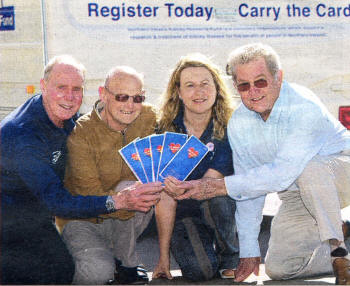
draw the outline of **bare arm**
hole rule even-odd
[[[209,199],[219,196],[226,196],[227,192],[223,178],[215,179],[217,178],[206,178],[208,177],[197,180],[182,182],[179,181],[178,186],[179,188],[186,189],[185,193],[176,197],[177,200],[189,199],[190,198],[198,200],[202,200]]]
[[[204,175],[203,178],[217,178],[217,179],[225,177],[221,174],[221,173],[213,169],[208,169]]]
[[[161,199],[157,205],[156,204],[155,212],[158,231],[160,254],[158,264],[153,273],[153,278],[163,278],[172,279],[170,272],[170,251],[169,253],[170,246],[170,242],[174,226],[177,202],[165,192],[161,192]]]
[[[160,256],[158,264],[155,269],[153,273],[153,278],[166,278],[171,279],[172,277],[170,273],[170,253],[169,251],[171,238],[175,221],[175,218],[177,202],[171,197],[177,194],[182,194],[185,190],[177,188],[176,183],[179,181],[172,177],[165,180],[166,192],[161,193],[161,198],[160,202],[156,205],[156,216],[158,231],[159,238]],[[223,178],[222,174],[217,171],[213,169],[208,169],[204,176],[210,178]]]

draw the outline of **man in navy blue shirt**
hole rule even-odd
[[[83,96],[85,73],[84,67],[73,58],[69,56],[60,56],[52,59],[45,68],[44,77],[40,82],[42,94],[31,98],[5,118],[1,123],[1,220],[1,284],[67,284],[71,283],[74,270],[74,265],[69,254],[54,227],[52,223],[52,215],[73,218],[81,218],[94,217],[114,211],[125,208],[139,210],[138,208],[151,207],[159,200],[160,183],[140,185],[137,190],[126,191],[120,196],[72,196],[63,186],[63,182],[66,157],[66,140],[74,126],[73,118],[79,110]],[[123,196],[133,198],[137,196],[141,203],[136,206],[123,205]]]

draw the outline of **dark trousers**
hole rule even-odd
[[[24,206],[15,208],[6,206],[2,208],[1,225],[1,252],[0,261],[1,267],[0,280],[1,284],[57,284],[71,284],[74,272],[74,264],[70,255],[54,226],[49,214],[37,208],[33,209]]]
[[[176,219],[171,242],[171,251],[181,270],[183,277],[193,281],[202,281],[212,279],[217,273],[219,269],[232,268],[236,267],[238,260],[238,242],[235,227],[235,221],[234,217],[235,209],[235,202],[228,197],[218,197],[216,198],[202,202],[200,216],[187,217],[180,219]]]

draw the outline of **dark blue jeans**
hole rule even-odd
[[[236,233],[234,214],[236,208],[235,201],[227,196],[223,197],[219,197],[204,201],[200,205],[200,215],[196,216],[190,216],[179,219],[176,219],[173,233],[171,241],[171,251],[181,270],[183,277],[193,281],[202,281],[212,279],[217,273],[219,269],[236,268],[238,261],[238,239]]]

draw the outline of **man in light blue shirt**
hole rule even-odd
[[[192,198],[200,200],[227,194],[237,201],[236,218],[240,244],[240,261],[236,273],[236,282],[243,281],[252,273],[258,274],[260,259],[260,251],[258,241],[263,208],[266,194],[278,191],[282,204],[272,223],[271,234],[267,256],[265,260],[267,274],[273,279],[288,279],[306,277],[334,272],[337,284],[350,283],[350,259],[344,241],[343,226],[340,209],[350,205],[350,132],[328,112],[317,96],[304,87],[283,81],[281,66],[278,55],[271,47],[260,44],[253,44],[238,48],[230,54],[227,70],[230,74],[243,102],[234,113],[228,125],[228,134],[233,154],[235,174],[220,180],[205,179],[180,183],[185,192],[177,199]]]

